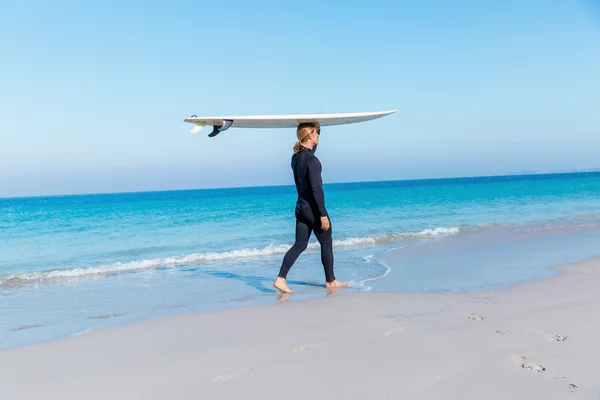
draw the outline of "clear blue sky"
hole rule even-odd
[[[600,167],[600,12],[593,0],[449,0],[301,2],[263,1],[115,1],[87,2],[0,0],[0,118],[0,196],[10,196],[260,185],[293,184],[288,163],[296,133],[292,130],[229,130],[210,140],[206,130],[195,136],[183,119],[189,115],[347,112],[398,109],[398,113],[374,122],[324,129],[319,150],[325,182],[400,179],[495,174],[510,172]]]

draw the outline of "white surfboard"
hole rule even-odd
[[[396,112],[398,110],[391,110],[389,111],[350,113],[328,114],[303,114],[281,115],[243,116],[218,116],[200,117],[194,116],[184,119],[184,122],[191,123],[195,125],[191,132],[196,133],[200,132],[206,125],[213,126],[213,130],[209,137],[215,136],[220,132],[224,131],[230,128],[296,128],[300,123],[307,122],[317,122],[322,126],[329,126],[349,124],[363,122],[376,119]]]

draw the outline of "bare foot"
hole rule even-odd
[[[289,299],[291,294],[285,292],[279,291],[278,296],[278,301],[281,302],[287,302]]]
[[[288,286],[287,287],[286,280],[280,277],[278,277],[273,284],[274,287],[281,293],[293,293],[293,289],[292,291]]]
[[[327,295],[331,295],[336,293],[341,290],[339,287],[331,286],[326,286],[326,291]]]
[[[349,286],[349,284],[345,282],[342,282],[338,280],[334,280],[333,282],[326,282],[326,287],[329,288],[336,288],[345,287]]]

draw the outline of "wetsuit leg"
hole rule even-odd
[[[290,248],[284,257],[280,271],[278,276],[286,280],[287,274],[299,256],[307,247],[312,229],[307,222],[297,218],[296,223],[296,237],[294,245]]]
[[[314,231],[317,238],[320,244],[321,250],[321,259],[324,269],[326,280],[326,282],[332,282],[335,280],[334,271],[333,243],[332,236],[332,229],[331,224],[329,229],[325,231],[320,227],[315,227]]]

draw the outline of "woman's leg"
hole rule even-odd
[[[284,257],[278,277],[285,280],[289,271],[301,253],[307,248],[310,235],[312,230],[307,223],[297,218],[296,223],[296,236],[294,245],[290,248]]]
[[[335,281],[334,269],[334,265],[332,230],[331,226],[326,231],[321,228],[315,228],[315,235],[320,243],[321,249],[321,259],[324,269],[326,281],[327,283],[331,283]]]

